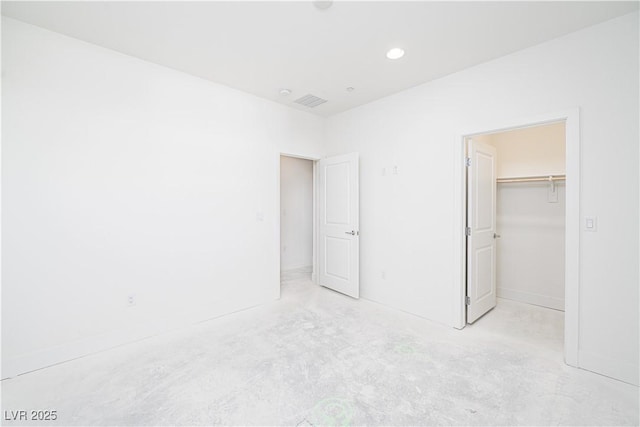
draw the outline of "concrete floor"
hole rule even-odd
[[[355,300],[311,284],[308,280],[293,276],[284,278],[280,301],[1,382],[3,411],[23,409],[57,409],[58,420],[45,425],[341,425],[639,425],[638,388],[618,381],[564,365],[562,358],[563,313],[501,299],[498,307],[475,324],[459,331],[364,300]],[[4,425],[20,425],[5,420]]]

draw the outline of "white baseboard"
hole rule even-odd
[[[215,306],[190,312],[183,312],[169,317],[156,319],[132,326],[126,329],[117,330],[38,350],[34,352],[10,358],[2,357],[2,369],[0,379],[5,379],[65,362],[134,342],[191,325],[254,307],[270,301],[271,300],[240,302],[229,301],[219,302]]]
[[[580,368],[622,381],[636,386],[640,386],[640,371],[638,362],[634,363],[617,360],[589,352],[579,351],[578,356],[578,363]]]
[[[290,267],[292,268],[282,269],[281,271],[282,273],[299,272],[304,272],[311,273],[312,271],[312,266],[310,265],[302,265],[304,266]]]
[[[501,298],[522,302],[558,310],[564,311],[565,307],[564,299],[547,296],[508,288],[498,287],[497,290],[497,296]]]

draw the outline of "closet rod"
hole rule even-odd
[[[551,176],[537,176],[506,178],[498,178],[497,181],[499,183],[524,182],[545,182],[565,180],[567,175],[553,175]]]

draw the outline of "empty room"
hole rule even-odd
[[[1,425],[14,426],[222,426],[640,425],[640,337],[640,14],[638,1],[297,1],[1,1]]]

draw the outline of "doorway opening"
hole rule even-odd
[[[566,364],[578,367],[579,289],[579,243],[580,227],[579,204],[579,114],[577,109],[527,120],[504,123],[495,126],[460,134],[460,225],[460,248],[456,255],[460,261],[460,286],[454,294],[454,326],[459,329],[482,318],[483,324],[492,324],[502,311],[490,312],[497,305],[531,308],[535,310],[547,310],[560,320],[558,332]]]
[[[308,280],[312,280],[315,253],[314,246],[314,161],[297,157],[281,155],[280,160],[280,277],[281,283],[299,280]]]
[[[564,312],[565,199],[565,122],[558,122],[525,128],[474,136],[467,139],[467,302],[467,323],[472,323],[492,310],[500,298],[548,308]]]
[[[279,248],[280,292],[284,283],[303,282],[319,285],[354,298],[359,298],[359,153],[351,153],[318,159],[311,159],[288,154],[280,153],[278,160],[279,174]]]

